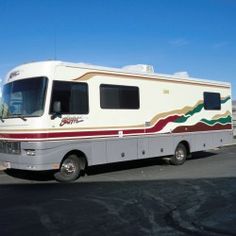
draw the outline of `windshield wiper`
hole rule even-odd
[[[0,120],[2,121],[3,124],[5,122],[2,116],[0,116]]]
[[[3,115],[4,109],[4,105],[2,103],[1,112],[0,119],[2,122],[3,124],[4,122]]]
[[[27,121],[27,120],[23,115],[19,114],[14,114],[15,119],[16,118],[19,118],[23,120],[23,121]]]

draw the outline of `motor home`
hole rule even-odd
[[[219,147],[232,142],[232,124],[231,87],[229,83],[191,78],[186,74],[178,74],[170,75],[154,73],[152,66],[144,65],[127,66],[119,69],[96,66],[80,63],[76,64],[57,61],[46,61],[26,64],[16,67],[8,73],[3,87],[0,123],[0,160],[6,168],[36,171],[49,170],[54,170],[56,179],[62,181],[71,181],[77,179],[82,171],[88,166],[155,157],[169,156],[170,162],[175,165],[183,164],[188,156],[193,152]]]

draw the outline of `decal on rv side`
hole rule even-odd
[[[71,125],[79,123],[84,121],[82,117],[80,116],[74,116],[72,117],[66,117],[62,118],[60,125],[61,127],[65,125]]]

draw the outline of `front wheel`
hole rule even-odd
[[[60,168],[54,175],[55,179],[60,182],[70,182],[75,180],[78,178],[79,178],[81,170],[80,164],[80,160],[79,159],[76,155],[72,154],[70,155],[68,155],[62,162]]]
[[[175,153],[170,159],[170,163],[173,165],[181,165],[186,161],[187,155],[187,151],[185,145],[184,146],[181,142],[179,145],[178,143],[177,149],[176,147]]]

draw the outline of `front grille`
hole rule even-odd
[[[0,153],[11,154],[20,154],[21,152],[21,147],[20,142],[12,142],[0,141]]]

